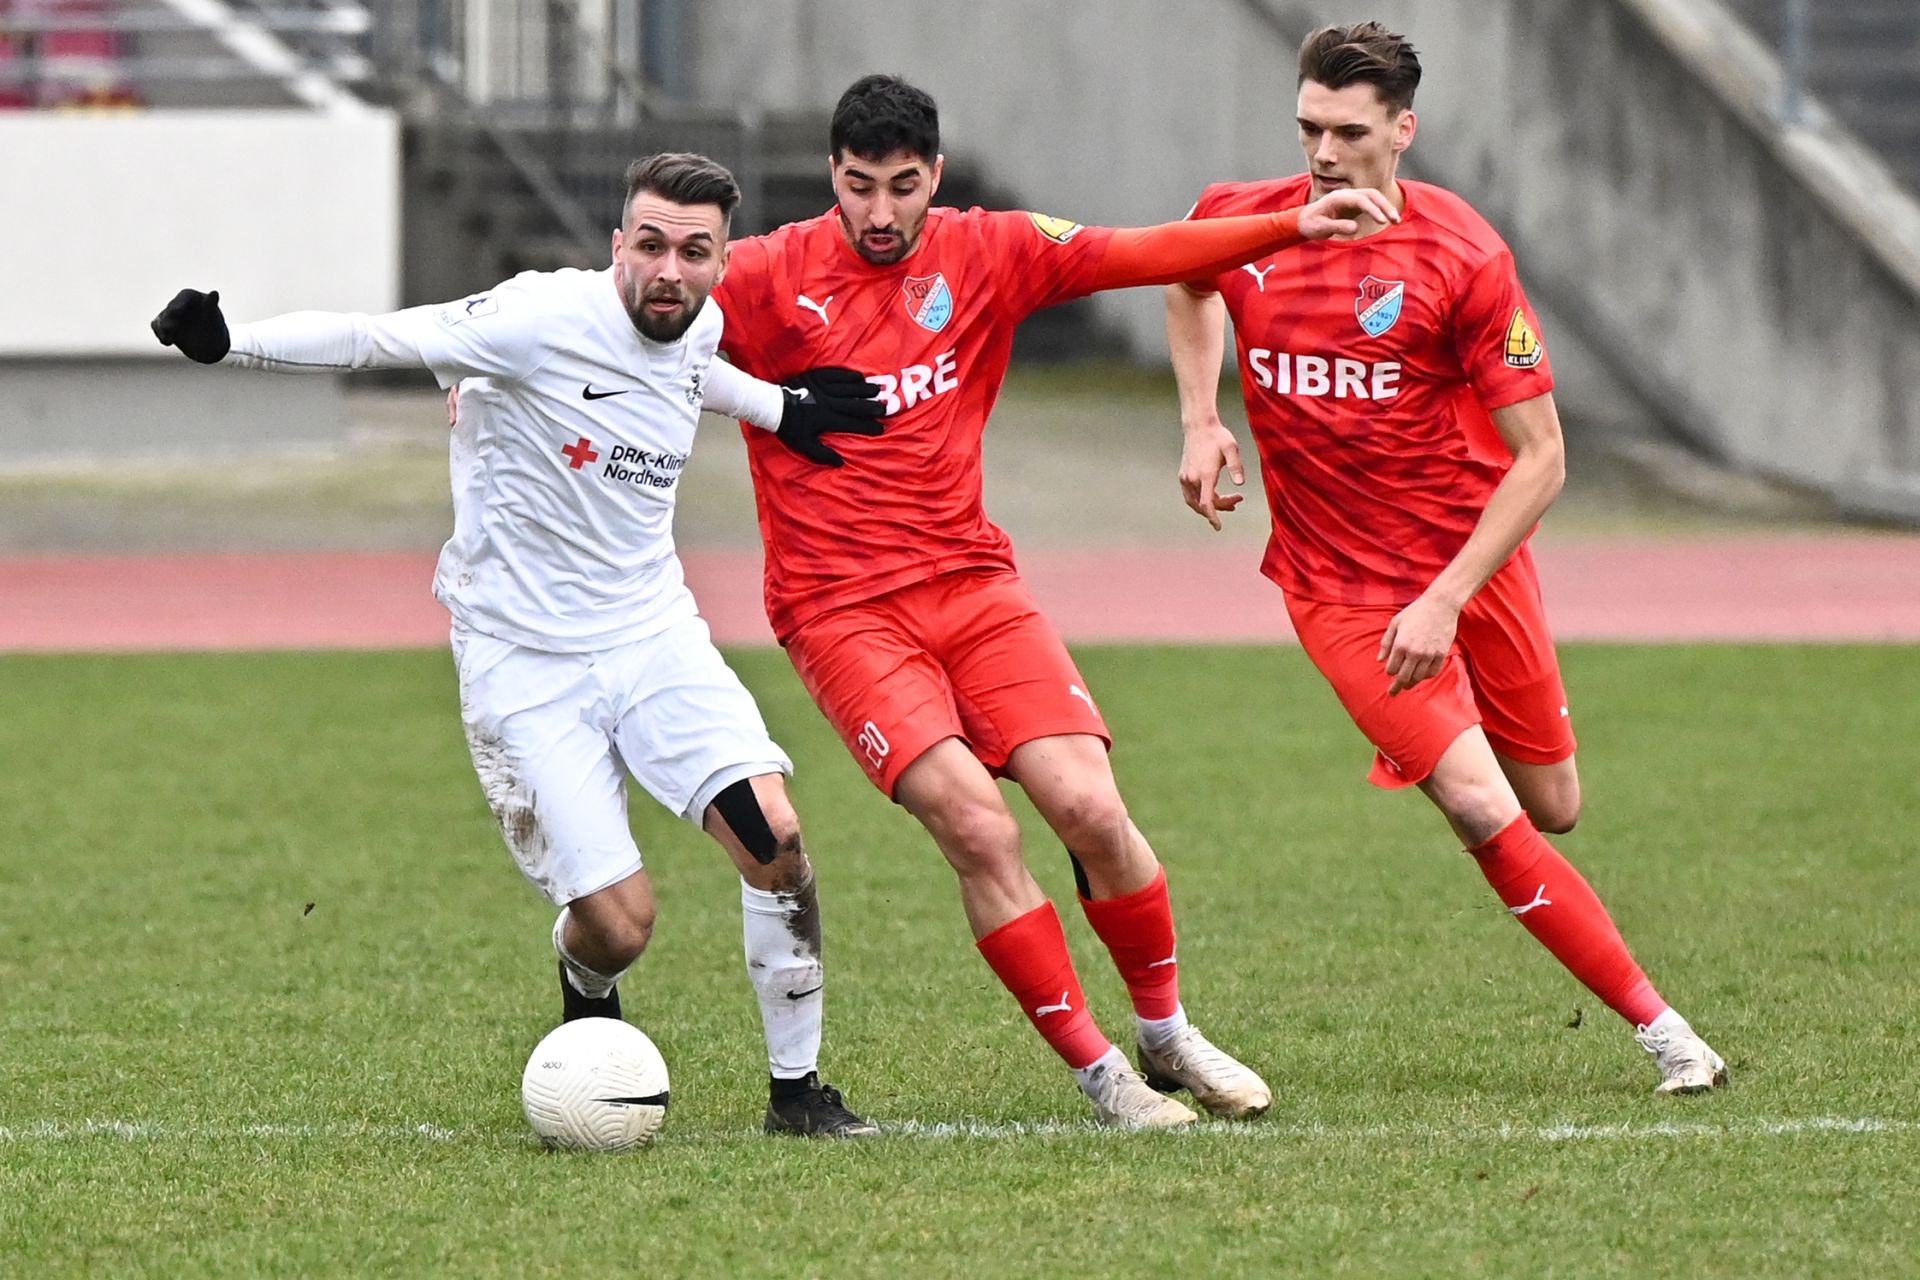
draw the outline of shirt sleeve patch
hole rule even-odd
[[[446,304],[439,308],[437,317],[442,324],[448,326],[458,325],[468,320],[498,313],[498,303],[489,292],[470,296],[462,300]]]
[[[1028,215],[1035,227],[1046,237],[1058,243],[1065,244],[1083,229],[1081,224],[1035,212]]]
[[[1510,367],[1526,369],[1537,366],[1542,358],[1545,349],[1528,322],[1523,310],[1516,308],[1507,330],[1505,342],[1505,361]]]

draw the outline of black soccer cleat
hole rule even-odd
[[[590,998],[580,993],[569,980],[565,964],[561,963],[559,969],[561,987],[563,995],[563,1022],[595,1017],[617,1019],[622,1017],[621,1006],[617,988],[609,990],[607,995],[598,999]]]
[[[817,1072],[812,1072],[796,1080],[770,1079],[770,1097],[764,1125],[766,1133],[818,1137],[849,1138],[870,1136],[880,1133],[879,1127],[852,1112],[845,1106],[840,1092],[831,1085],[822,1084]]]

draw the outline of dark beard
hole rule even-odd
[[[843,231],[857,254],[872,265],[881,266],[890,266],[902,261],[917,245],[918,235],[910,238],[896,231],[897,248],[883,253],[870,249],[863,238],[853,238],[845,216],[842,212],[840,216]]]
[[[863,241],[855,242],[855,250],[863,259],[876,266],[889,266],[899,263],[915,246],[903,237],[896,237],[897,243],[895,248],[883,253],[872,250]]]
[[[671,295],[684,304],[683,308],[677,315],[670,317],[656,316],[646,310],[646,299],[627,299],[627,308],[632,324],[643,336],[652,341],[665,344],[677,341],[688,331],[704,306],[705,298],[694,299],[689,293]]]

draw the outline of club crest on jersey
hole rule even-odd
[[[1358,295],[1354,304],[1355,312],[1363,331],[1370,337],[1380,337],[1394,326],[1402,313],[1406,282],[1384,280],[1368,275],[1358,285]]]
[[[901,287],[907,312],[916,323],[933,332],[941,332],[951,320],[954,310],[953,296],[942,273],[924,277],[908,277]]]
[[[1529,323],[1522,309],[1516,308],[1508,329],[1505,342],[1505,361],[1512,368],[1531,368],[1537,366],[1544,353],[1543,347]]]

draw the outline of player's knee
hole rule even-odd
[[[773,865],[806,867],[807,863],[798,815],[783,793],[776,797],[762,797],[762,806],[772,840]]]
[[[943,816],[941,845],[955,869],[963,877],[998,877],[1016,872],[1021,867],[1019,827],[1011,812],[995,806],[968,803]]]
[[[1531,794],[1522,794],[1522,800],[1529,816],[1538,830],[1550,834],[1564,834],[1573,830],[1580,816],[1582,796],[1577,778],[1555,778],[1548,786],[1531,788]]]
[[[1049,823],[1068,850],[1083,863],[1099,864],[1124,855],[1131,847],[1131,821],[1123,800],[1112,787],[1077,792],[1049,810]]]
[[[655,920],[654,909],[649,905],[603,915],[595,919],[589,927],[592,934],[593,949],[615,969],[623,969],[638,959],[649,943]]]
[[[1579,818],[1580,806],[1578,797],[1570,798],[1555,797],[1542,801],[1535,801],[1527,806],[1528,813],[1536,828],[1546,834],[1566,834],[1574,829]]]
[[[722,789],[710,805],[709,816],[717,816],[751,857],[762,866],[771,866],[783,861],[790,865],[804,859],[799,819],[782,786],[756,790],[751,779],[741,779]]]
[[[1456,784],[1430,793],[1463,843],[1472,848],[1484,843],[1514,820],[1516,805],[1511,791],[1494,785]]]

